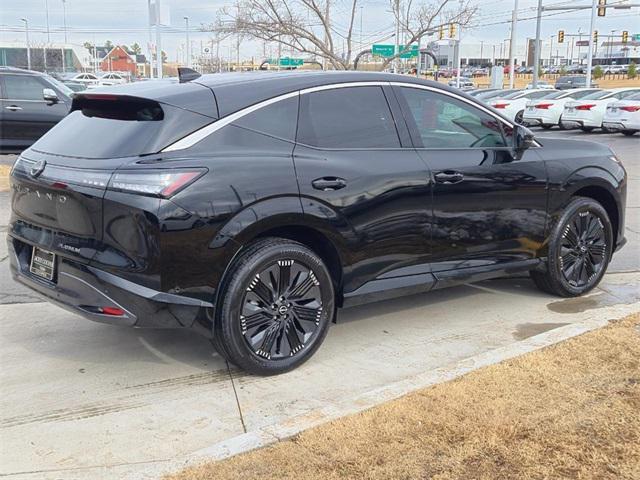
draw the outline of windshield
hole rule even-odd
[[[63,93],[69,97],[74,93],[73,90],[61,82],[56,79],[52,77],[48,77],[47,80],[51,83]]]

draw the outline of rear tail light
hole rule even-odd
[[[136,193],[164,198],[168,198],[183,189],[196,180],[207,171],[203,169],[196,169],[192,170],[169,170],[144,172],[136,171],[120,171],[115,173],[109,182],[108,189],[112,190]]]
[[[99,307],[98,309],[99,313],[101,313],[105,315],[116,316],[123,316],[125,315],[125,311],[121,308],[105,306],[106,307]]]
[[[535,108],[540,109],[547,109],[555,104],[551,103],[543,103],[541,104],[534,105]]]
[[[621,106],[620,109],[629,112],[635,112],[640,111],[640,106]]]
[[[497,103],[492,106],[497,109],[502,109],[506,108],[509,104],[510,103]]]
[[[586,104],[584,105],[577,105],[575,108],[576,110],[587,111],[596,106],[595,104]]]

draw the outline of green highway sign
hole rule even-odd
[[[304,60],[300,58],[283,57],[279,59],[279,65],[282,67],[296,67],[304,65]],[[274,64],[278,65],[278,59],[268,59],[268,63],[272,65]]]
[[[374,44],[372,47],[372,54],[375,55],[388,58],[394,56],[395,52],[395,45],[385,44]],[[399,45],[398,47],[400,52],[404,52],[405,53],[401,53],[400,58],[413,58],[418,56],[418,45],[413,45],[409,46],[406,52],[405,51],[405,45]]]
[[[393,57],[395,50],[395,45],[379,44],[374,44],[372,47],[372,54],[377,55],[383,57]]]
[[[399,51],[405,53],[401,53],[400,58],[411,58],[418,57],[418,49],[419,49],[418,45],[411,45],[407,47],[404,45],[399,45]],[[408,50],[404,52],[405,48]]]

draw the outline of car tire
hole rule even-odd
[[[595,287],[600,281],[605,273],[613,251],[613,230],[608,214],[601,204],[591,198],[575,197],[566,207],[555,224],[551,233],[545,271],[530,271],[531,276],[536,285],[545,292],[564,297],[573,297],[583,295]]]
[[[553,125],[543,124],[540,126],[545,130],[549,130],[551,129]]]
[[[234,262],[223,285],[214,325],[214,346],[228,361],[253,374],[262,375],[271,375],[283,373],[297,367],[311,357],[323,342],[335,313],[335,293],[332,279],[328,270],[321,258],[306,246],[292,240],[271,237],[258,240],[247,247]]]
[[[636,132],[637,134],[637,130],[622,130],[621,133],[622,133],[626,136],[633,136]]]
[[[585,126],[580,127],[582,131],[588,133],[592,132],[595,128],[596,127]]]

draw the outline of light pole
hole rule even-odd
[[[186,32],[186,49],[187,63],[187,67],[191,68],[191,50],[189,36],[189,18],[188,16],[184,16]]]
[[[612,43],[612,39],[614,35],[614,33],[618,30],[611,30],[611,31],[610,35],[608,39],[607,52],[607,63],[608,65],[610,61],[611,63],[612,52],[613,54]]]
[[[362,51],[363,47],[363,34],[362,36],[363,28],[363,7],[362,5],[358,8],[360,8],[360,48]]]
[[[540,53],[540,39],[541,27],[542,5],[542,0],[538,0],[537,12],[536,21],[536,37],[534,49],[534,58],[533,75],[532,84],[533,88],[537,88],[538,84],[539,75]]]
[[[66,0],[62,0],[63,12],[63,21],[64,37],[64,41],[66,45],[68,41],[67,38],[67,33],[66,14]]]
[[[515,0],[513,13],[512,14],[512,22],[510,40],[510,67],[509,71],[510,73],[509,88],[512,89],[514,88],[515,66],[515,42],[516,34],[517,20],[518,0]]]
[[[31,55],[30,48],[29,31],[28,20],[25,18],[21,18],[21,21],[24,22],[25,26],[26,41],[27,53],[27,67],[30,71],[31,69]]]

